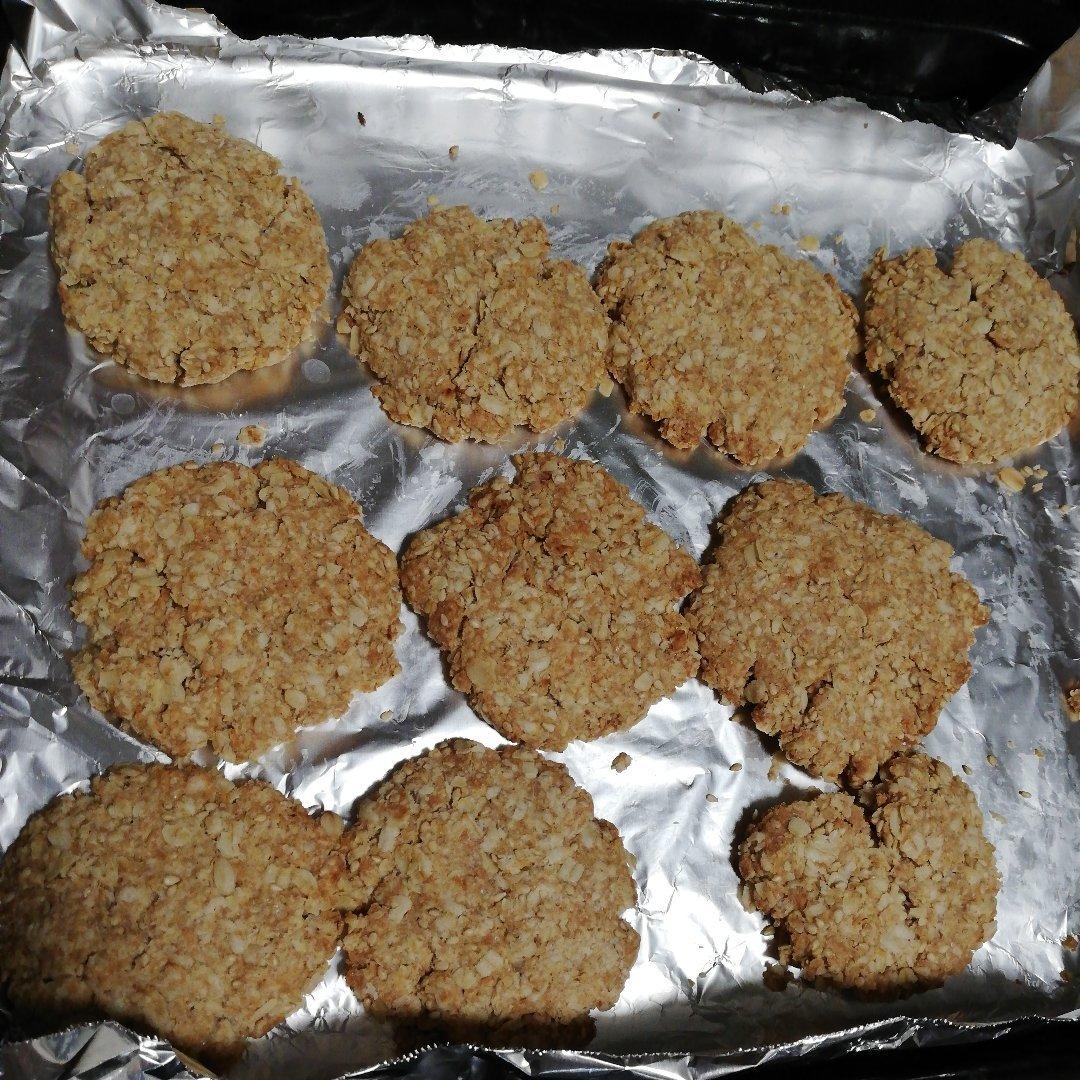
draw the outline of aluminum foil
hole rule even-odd
[[[35,11],[27,52],[10,56],[0,95],[0,848],[10,844],[31,812],[114,762],[161,756],[112,727],[77,694],[64,656],[77,641],[66,601],[86,517],[94,504],[148,471],[181,461],[287,454],[353,492],[373,533],[397,550],[405,537],[460,507],[474,484],[509,469],[508,454],[530,444],[600,461],[683,547],[700,555],[716,515],[735,492],[767,473],[742,471],[707,447],[685,455],[664,447],[614,392],[557,432],[491,447],[450,446],[387,421],[331,328],[292,363],[188,391],[143,383],[95,356],[62,323],[48,251],[47,200],[50,183],[109,131],[159,108],[226,119],[231,132],[254,140],[300,177],[322,215],[338,283],[355,249],[372,238],[396,234],[435,198],[489,215],[541,215],[558,253],[593,268],[610,240],[632,234],[655,216],[701,207],[719,209],[831,273],[854,295],[874,248],[949,247],[978,234],[1024,251],[1080,312],[1080,273],[1059,274],[1080,203],[1080,48],[1064,49],[1038,74],[1020,106],[1019,138],[1012,148],[877,113],[848,99],[809,103],[779,92],[757,95],[697,57],[639,50],[563,56],[494,46],[438,47],[425,38],[242,42],[206,15],[122,0],[50,0]],[[332,1077],[360,1069],[373,1078],[461,1071],[472,1055],[514,1070],[621,1069],[698,1079],[809,1051],[989,1037],[1035,1017],[1080,1018],[1080,955],[1061,946],[1066,934],[1080,934],[1080,725],[1069,727],[1060,686],[1080,675],[1080,515],[1059,508],[1080,502],[1076,428],[1013,463],[1047,470],[1041,489],[1010,493],[989,474],[952,467],[920,452],[909,427],[860,372],[851,375],[844,414],[795,458],[769,469],[904,515],[955,546],[957,567],[973,581],[993,614],[973,649],[974,676],[947,706],[925,747],[957,770],[967,764],[1003,877],[997,934],[946,987],[890,1006],[856,1003],[795,985],[778,994],[761,983],[768,950],[760,918],[739,906],[731,857],[733,832],[750,810],[815,783],[787,764],[770,773],[774,748],[693,680],[627,732],[570,747],[560,757],[637,858],[639,956],[616,1008],[601,1017],[589,1053],[482,1053],[461,1047],[394,1062],[387,1032],[365,1016],[333,964],[293,1017],[253,1046],[235,1076]],[[345,716],[308,730],[255,762],[223,771],[265,778],[305,805],[343,812],[397,762],[451,735],[501,741],[445,683],[437,651],[408,612],[397,650],[403,673],[374,694],[357,697]],[[163,1044],[106,1023],[21,1042],[15,1023],[1,1019],[0,1076],[199,1076]],[[266,428],[265,447],[243,448],[236,435],[248,423]],[[528,178],[538,168],[551,182],[539,193]],[[621,774],[609,766],[624,751],[633,761]]]

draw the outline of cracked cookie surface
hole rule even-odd
[[[681,599],[701,581],[697,563],[646,517],[627,490],[596,465],[552,454],[530,453],[512,458],[518,474],[512,482],[500,477],[472,492],[467,510],[416,535],[402,558],[402,583],[407,601],[426,618],[427,631],[446,653],[452,685],[467,694],[476,711],[508,738],[539,748],[562,749],[572,739],[594,739],[634,724],[659,700],[697,672],[697,656],[692,634],[678,609]]]
[[[865,321],[867,367],[884,375],[892,399],[907,412],[928,450],[951,461],[986,464],[1036,445],[1053,436],[1077,411],[1080,392],[1080,354],[1075,326],[1060,296],[1016,252],[1008,252],[988,240],[971,240],[957,248],[949,272],[939,269],[934,252],[923,247],[891,259],[879,250],[868,273]]]
[[[40,1020],[107,1016],[157,1032],[189,1054],[210,1062],[226,1062],[240,1056],[246,1038],[259,1036],[300,1006],[305,989],[331,961],[341,926],[333,897],[342,862],[336,843],[342,821],[331,813],[316,819],[262,781],[229,782],[217,772],[194,766],[122,765],[92,780],[90,791],[62,796],[31,817],[0,863],[0,948],[4,957],[3,982],[15,1006]]]
[[[664,440],[681,449],[695,448],[703,437],[744,465],[755,465],[800,450],[812,431],[830,423],[843,407],[843,391],[859,342],[857,309],[831,278],[807,262],[754,242],[738,224],[715,212],[696,211],[651,223],[629,242],[614,242],[597,274],[596,290],[615,323],[608,360],[611,376],[624,385],[631,411],[653,418]]]
[[[547,231],[537,218],[482,220],[464,206],[437,209],[407,227],[400,239],[377,239],[364,246],[352,262],[343,287],[344,309],[337,325],[353,354],[366,363],[377,380],[373,392],[392,421],[429,429],[442,439],[496,441],[518,424],[540,432],[577,413],[606,376],[604,359],[609,323],[581,268],[566,260],[550,259]]]
[[[747,907],[761,911],[777,928],[780,959],[800,968],[803,980],[824,988],[851,989],[866,997],[896,997],[937,986],[966,967],[976,949],[993,935],[999,879],[992,847],[983,834],[983,818],[972,791],[942,763],[917,752],[894,756],[859,796],[825,794],[768,810],[755,821],[738,849],[738,868],[743,884],[740,894]]]
[[[325,300],[331,282],[326,243],[317,211],[297,180],[279,175],[279,161],[247,141],[230,136],[220,124],[203,124],[178,113],[161,113],[125,125],[87,152],[84,173],[62,172],[53,185],[50,200],[51,249],[59,271],[59,292],[67,325],[85,334],[92,347],[144,378],[187,386],[218,382],[238,372],[281,362],[311,330],[315,314]]]
[[[752,722],[763,732],[777,737],[787,758],[811,774],[856,785],[868,781],[894,752],[912,746],[935,726],[941,708],[972,673],[967,653],[987,614],[971,584],[948,569],[952,548],[902,518],[886,515],[837,494],[818,495],[807,484],[777,480],[750,486],[734,499],[720,525],[720,538],[711,561],[704,569],[704,585],[688,606],[687,618],[697,636],[702,659],[701,678],[733,706],[750,705]]]
[[[371,1012],[394,1023],[404,1038],[435,1034],[458,1041],[505,1045],[565,1046],[582,1044],[593,1034],[589,1010],[610,1008],[617,999],[637,952],[638,934],[619,916],[637,901],[627,856],[614,825],[595,819],[590,795],[575,785],[565,768],[517,745],[493,749],[455,739],[403,764],[358,804],[356,824],[341,837],[347,862],[341,891],[345,918],[346,979]]]
[[[399,631],[400,592],[394,555],[363,528],[360,509],[348,493],[288,459],[272,459],[251,467],[232,463],[182,464],[140,477],[118,497],[106,500],[91,516],[81,551],[91,564],[73,583],[72,612],[88,629],[87,643],[71,660],[76,679],[94,707],[173,755],[182,756],[207,745],[230,761],[250,759],[291,735],[300,726],[318,723],[344,712],[354,691],[373,691],[399,670],[392,645]]]

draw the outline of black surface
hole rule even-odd
[[[1001,104],[1012,100],[1049,54],[1080,27],[1079,0],[1030,0],[1020,3],[962,0],[912,0],[905,2],[774,0],[539,0],[477,0],[431,4],[392,0],[265,0],[201,0],[201,5],[243,37],[290,33],[306,37],[422,33],[446,43],[492,42],[564,51],[632,46],[691,50],[707,56],[755,88],[786,86],[806,96],[849,95],[902,116],[923,119],[1009,141],[1016,114]],[[1011,1077],[1080,1078],[1080,1029],[1075,1025],[1036,1024],[1015,1034],[973,1045],[869,1051],[826,1062],[817,1057],[759,1067],[749,1074],[756,1080],[821,1077],[831,1080],[1004,1080]],[[22,31],[27,9],[19,0],[2,0],[8,25],[0,25],[0,46]],[[432,1077],[461,1075],[436,1052],[410,1070]],[[473,1078],[508,1076],[514,1072],[496,1059],[478,1057],[469,1071]]]

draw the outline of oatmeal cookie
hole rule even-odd
[[[333,955],[341,924],[333,902],[342,865],[338,844],[341,821],[330,813],[317,820],[262,781],[229,782],[216,772],[195,767],[154,765],[120,765],[92,782],[90,791],[60,797],[31,818],[0,863],[0,950],[5,958],[0,978],[16,1008],[39,1021],[104,1015],[157,1032],[197,1058],[220,1064],[240,1056],[246,1038],[260,1036],[300,1005],[306,986],[322,972]]]
[[[344,712],[354,691],[373,691],[399,670],[392,645],[399,630],[400,593],[393,553],[364,530],[359,508],[347,492],[287,459],[274,459],[252,468],[224,461],[200,466],[191,462],[151,473],[132,484],[120,497],[106,500],[91,516],[81,551],[91,564],[73,583],[73,615],[88,628],[87,644],[72,659],[75,676],[93,706],[172,755],[184,755],[207,745],[228,760],[248,760],[288,737],[297,727],[318,723]]]
[[[326,243],[316,209],[297,181],[279,175],[279,162],[247,141],[230,136],[220,123],[204,124],[170,111],[132,122],[106,137],[86,155],[84,173],[63,172],[53,184],[50,201],[52,252],[59,271],[59,292],[67,325],[84,333],[93,348],[146,379],[187,386],[221,381],[234,373],[280,362],[311,331],[314,315],[325,300],[331,282]]]
[[[617,999],[637,952],[638,934],[619,917],[637,901],[627,856],[614,825],[594,818],[590,795],[576,787],[565,768],[516,745],[493,750],[465,740],[453,740],[401,765],[358,806],[356,825],[342,835],[346,864],[341,893],[345,919],[346,979],[370,1011],[393,1022],[400,1035],[415,1040],[418,1033],[502,1045],[579,1045],[592,1035],[591,1009],[608,1009]]]
[[[890,260],[879,250],[868,273],[865,321],[867,367],[883,375],[894,402],[908,413],[928,450],[951,461],[986,464],[1033,446],[1053,436],[1077,410],[1080,381],[1080,353],[1075,326],[1060,296],[1017,254],[986,240],[972,240],[958,247],[948,273],[939,268],[933,251],[922,247]]]
[[[892,753],[912,746],[935,725],[941,708],[971,674],[967,653],[987,614],[971,584],[948,569],[952,548],[902,518],[885,515],[837,494],[817,495],[807,484],[776,480],[749,487],[733,500],[701,590],[692,600],[686,616],[697,636],[702,659],[701,678],[733,706],[749,705],[755,726],[778,739],[787,758],[812,774],[857,785],[871,778]]]
[[[759,910],[778,928],[781,961],[800,967],[803,979],[820,987],[854,990],[866,997],[896,997],[937,986],[966,967],[974,951],[993,935],[999,878],[992,847],[984,836],[982,815],[971,790],[942,763],[919,753],[905,753],[892,758],[857,800],[848,794],[822,794],[808,800],[772,808],[755,821],[738,850],[738,868],[743,884],[740,896],[749,908]]]
[[[484,221],[464,206],[435,209],[408,227],[399,239],[378,239],[363,247],[350,266],[343,288],[344,309],[337,325],[352,353],[365,362],[378,381],[372,389],[392,421],[429,429],[442,439],[496,441],[518,424],[541,431],[578,412],[605,377],[604,359],[609,323],[583,271],[571,262],[550,259],[547,231],[539,219]]]
[[[524,454],[513,458],[518,473],[513,482],[498,478],[471,493],[469,509],[418,534],[409,545],[402,560],[402,582],[407,600],[427,621],[427,630],[446,653],[452,685],[467,694],[478,713],[508,738],[537,748],[562,749],[571,739],[594,739],[634,724],[659,700],[697,672],[697,656],[692,634],[678,609],[682,597],[700,582],[698,566],[661,529],[650,523],[628,492],[597,465],[549,454]]]
[[[599,270],[595,287],[615,323],[608,363],[612,377],[624,384],[631,411],[652,417],[664,439],[679,449],[694,448],[705,434],[715,446],[745,465],[758,465],[777,456],[794,454],[804,445],[810,433],[832,421],[842,408],[844,386],[859,345],[857,309],[831,278],[807,262],[754,242],[739,225],[717,213],[698,211],[652,222],[630,242],[614,242]]]

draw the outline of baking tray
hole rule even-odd
[[[967,135],[953,137],[842,101],[808,106],[781,92],[761,98],[694,56],[635,49],[575,57],[488,46],[440,49],[419,38],[310,43],[283,38],[247,46],[202,16],[126,3],[84,4],[44,7],[27,43],[31,71],[12,70],[5,88],[4,347],[0,352],[0,526],[0,633],[11,646],[0,686],[0,827],[5,845],[33,807],[110,762],[148,754],[93,715],[73,691],[62,655],[75,638],[64,606],[78,538],[89,507],[150,468],[204,453],[220,438],[239,461],[238,427],[263,422],[271,451],[293,455],[356,493],[374,532],[391,544],[457,506],[473,482],[503,467],[511,445],[451,449],[384,421],[355,366],[331,336],[320,342],[316,365],[262,389],[233,384],[200,400],[153,393],[101,366],[61,327],[42,221],[50,178],[125,118],[164,103],[204,116],[224,110],[232,130],[256,138],[302,178],[324,217],[338,278],[354,248],[425,211],[429,194],[492,214],[561,211],[548,219],[557,250],[592,267],[609,239],[629,234],[652,215],[706,205],[761,224],[761,235],[793,250],[804,235],[823,240],[813,258],[856,293],[861,269],[876,243],[950,245],[975,232],[1001,236],[1048,272],[1062,266],[1076,208],[1076,74],[1068,53],[1039,75],[1017,116],[1020,140],[1014,152]],[[669,910],[692,926],[702,902],[727,902],[731,826],[748,806],[809,782],[789,768],[770,787],[768,749],[700,687],[690,687],[628,734],[571,750],[566,761],[643,860],[642,885],[651,960],[593,1054],[439,1051],[369,1070],[371,1076],[516,1071],[706,1076],[824,1053],[850,1063],[853,1050],[995,1038],[1039,1023],[1031,1013],[1076,1016],[1077,992],[1057,976],[1077,967],[1059,939],[1076,926],[1076,731],[1066,724],[1057,689],[1077,667],[1076,528],[1053,505],[1076,499],[1075,430],[1020,461],[1048,468],[1045,497],[1011,497],[991,480],[928,460],[862,377],[853,376],[843,417],[796,459],[773,469],[910,516],[956,545],[960,566],[988,596],[995,618],[975,650],[976,676],[946,711],[928,747],[955,767],[968,760],[983,808],[1006,819],[988,826],[1004,860],[1008,887],[1016,967],[983,958],[959,995],[942,992],[876,1012],[817,995],[814,1007],[762,989],[759,922],[731,906],[721,935],[674,932]],[[344,807],[395,760],[451,733],[493,738],[437,675],[401,683],[244,771],[266,777],[307,804]],[[559,432],[569,452],[591,455],[615,473],[682,544],[700,553],[712,518],[731,494],[755,477],[703,450],[688,458],[665,451],[614,397]],[[258,1066],[284,1075],[361,1063],[378,1047],[331,979],[295,1021],[264,1044]],[[179,1067],[168,1049],[104,1025],[0,1050],[2,1067],[77,1053],[69,1076],[149,1062],[162,1076]],[[620,750],[652,763],[659,777],[652,791],[617,784],[607,765]],[[431,673],[434,653],[411,620],[404,644],[408,670]],[[684,793],[716,780],[724,817],[714,828]],[[535,165],[548,169],[553,188],[540,197],[525,179]],[[405,728],[388,730],[376,721],[388,704],[406,717]],[[870,405],[883,414],[879,428],[867,431],[857,414]],[[1036,738],[1054,751],[1039,767],[1029,752]],[[452,169],[444,150],[462,144],[464,168]],[[1056,279],[1076,312],[1072,281]],[[990,746],[1002,768],[980,764]],[[841,153],[848,180],[831,165]]]

